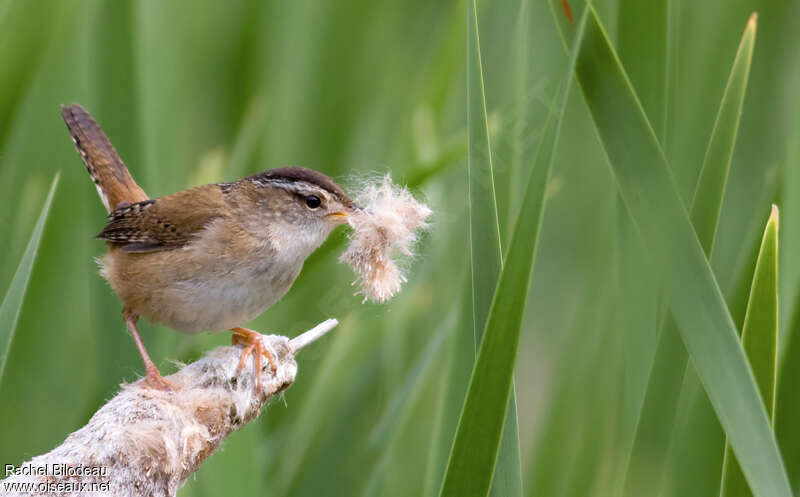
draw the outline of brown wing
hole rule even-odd
[[[225,201],[223,190],[217,185],[206,185],[163,197],[128,205],[124,204],[109,214],[110,221],[97,237],[113,244],[128,252],[150,252],[178,248],[187,244],[212,221],[220,217],[225,210]]]

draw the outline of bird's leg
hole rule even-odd
[[[123,310],[123,315],[126,325],[134,340],[144,363],[145,367],[145,376],[144,383],[155,389],[167,391],[176,389],[173,385],[163,378],[155,365],[150,358],[139,335],[137,325],[138,315],[127,310]]]
[[[276,373],[277,369],[275,361],[271,353],[264,347],[260,333],[244,328],[237,327],[230,329],[233,333],[232,338],[232,345],[245,345],[237,370],[238,374],[245,366],[248,355],[255,354],[255,364],[257,383],[257,389],[261,391],[261,357],[265,355],[270,364],[273,375]]]

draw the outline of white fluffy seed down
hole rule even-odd
[[[368,184],[354,197],[361,210],[350,216],[349,223],[353,230],[348,248],[340,257],[340,261],[346,263],[358,274],[358,278],[354,283],[360,286],[359,293],[364,295],[364,301],[385,302],[399,292],[406,278],[392,257],[397,254],[410,257],[419,231],[428,227],[426,220],[432,213],[431,209],[416,200],[406,188],[393,184],[390,176],[386,175],[381,182]]]

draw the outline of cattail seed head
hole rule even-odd
[[[381,182],[368,184],[353,198],[362,208],[350,216],[349,223],[353,230],[348,248],[340,257],[340,261],[346,263],[357,273],[358,277],[354,283],[360,286],[359,293],[364,295],[364,301],[385,302],[399,292],[402,286],[407,281],[402,271],[393,258],[397,253],[407,257],[413,257],[413,248],[417,240],[418,232],[428,227],[427,219],[432,213],[431,209],[416,200],[406,188],[393,184],[389,175],[385,175]]]

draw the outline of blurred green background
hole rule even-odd
[[[404,291],[387,305],[364,304],[352,294],[353,273],[337,261],[347,237],[340,231],[310,258],[292,291],[249,327],[292,336],[331,316],[342,325],[300,355],[297,382],[191,477],[179,495],[403,496],[438,495],[474,355],[470,285],[494,288],[494,281],[471,281],[469,270],[467,159],[467,6],[465,2],[389,1],[198,1],[0,0],[0,293],[9,287],[55,174],[62,172],[0,385],[0,463],[17,464],[52,448],[78,427],[124,383],[143,374],[140,359],[120,317],[121,305],[98,274],[94,260],[105,248],[92,238],[104,225],[105,213],[59,115],[59,105],[78,101],[96,117],[144,190],[154,197],[202,183],[229,181],[259,170],[291,164],[317,168],[348,186],[386,172],[424,198],[435,210],[434,226],[421,242]],[[661,283],[632,227],[582,95],[572,87],[546,196],[547,203],[516,368],[519,438],[524,496],[614,496],[623,488],[644,395],[660,398],[648,384],[663,310]],[[792,346],[800,278],[800,51],[800,4],[787,0],[599,0],[594,3],[646,108],[686,204],[691,200],[719,104],[745,23],[752,12],[759,11],[758,40],[711,265],[738,328],[741,324],[758,244],[772,201],[781,207],[779,360],[800,355]],[[568,63],[557,26],[564,21],[559,1],[503,0],[476,4],[501,237],[505,248],[518,215],[531,164]],[[635,461],[653,495],[708,496],[718,493],[725,439],[713,411],[686,374],[675,420]],[[228,334],[190,336],[142,323],[142,338],[164,373],[231,339]],[[786,449],[800,443],[789,416],[782,446],[789,477],[799,490],[800,454]],[[792,393],[792,374],[779,373],[780,389]],[[473,150],[471,161],[488,160]]]

